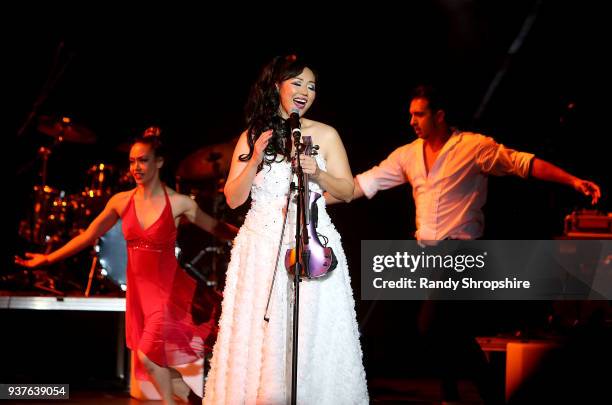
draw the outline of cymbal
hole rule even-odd
[[[238,139],[237,137],[228,142],[207,146],[199,149],[188,156],[179,164],[176,175],[181,178],[187,180],[201,180],[221,176],[225,176],[229,170],[234,149]]]
[[[70,118],[64,117],[59,119],[49,116],[40,116],[37,128],[43,134],[54,137],[59,138],[63,141],[86,144],[92,144],[96,142],[96,135],[90,130],[81,125],[72,123]]]

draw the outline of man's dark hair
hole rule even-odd
[[[442,109],[445,113],[448,113],[449,104],[446,95],[432,85],[428,84],[420,84],[412,90],[412,95],[411,99],[422,98],[428,100],[428,106],[434,113]]]

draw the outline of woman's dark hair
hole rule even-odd
[[[277,155],[283,155],[285,160],[290,160],[291,144],[290,133],[286,121],[278,114],[280,103],[279,91],[277,85],[284,81],[300,75],[307,66],[306,62],[293,55],[287,56],[277,56],[263,68],[257,80],[252,87],[245,108],[247,131],[247,140],[249,147],[249,153],[240,155],[239,160],[248,161],[253,156],[255,142],[263,132],[272,129],[273,134],[264,153],[264,158],[257,171],[261,170],[264,164],[269,166],[276,161]]]
[[[154,154],[155,157],[165,158],[165,149],[163,144],[161,140],[161,131],[159,127],[149,127],[141,134],[137,136],[132,139],[131,146],[138,143],[149,145]]]

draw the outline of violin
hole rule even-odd
[[[328,247],[321,243],[319,236],[323,236],[318,234],[317,230],[318,212],[317,200],[321,198],[321,194],[309,190],[308,174],[303,174],[303,183],[304,191],[303,196],[298,192],[296,198],[303,198],[301,214],[301,236],[300,240],[301,260],[301,276],[309,278],[309,279],[323,277],[337,266],[337,259],[331,247]],[[286,250],[285,261],[285,266],[288,272],[294,275],[297,260],[295,248],[290,248]],[[302,144],[301,142],[302,153],[309,156],[313,156],[317,154],[318,145],[312,145],[312,140],[310,136],[302,136]]]

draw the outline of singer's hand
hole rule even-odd
[[[254,161],[258,164],[262,161],[265,154],[265,150],[273,133],[273,130],[269,130],[262,133],[256,141],[254,145],[253,157]]]
[[[314,157],[305,155],[300,155],[300,162],[302,169],[304,173],[310,175],[311,178],[316,179],[319,177],[321,171],[318,166]]]

